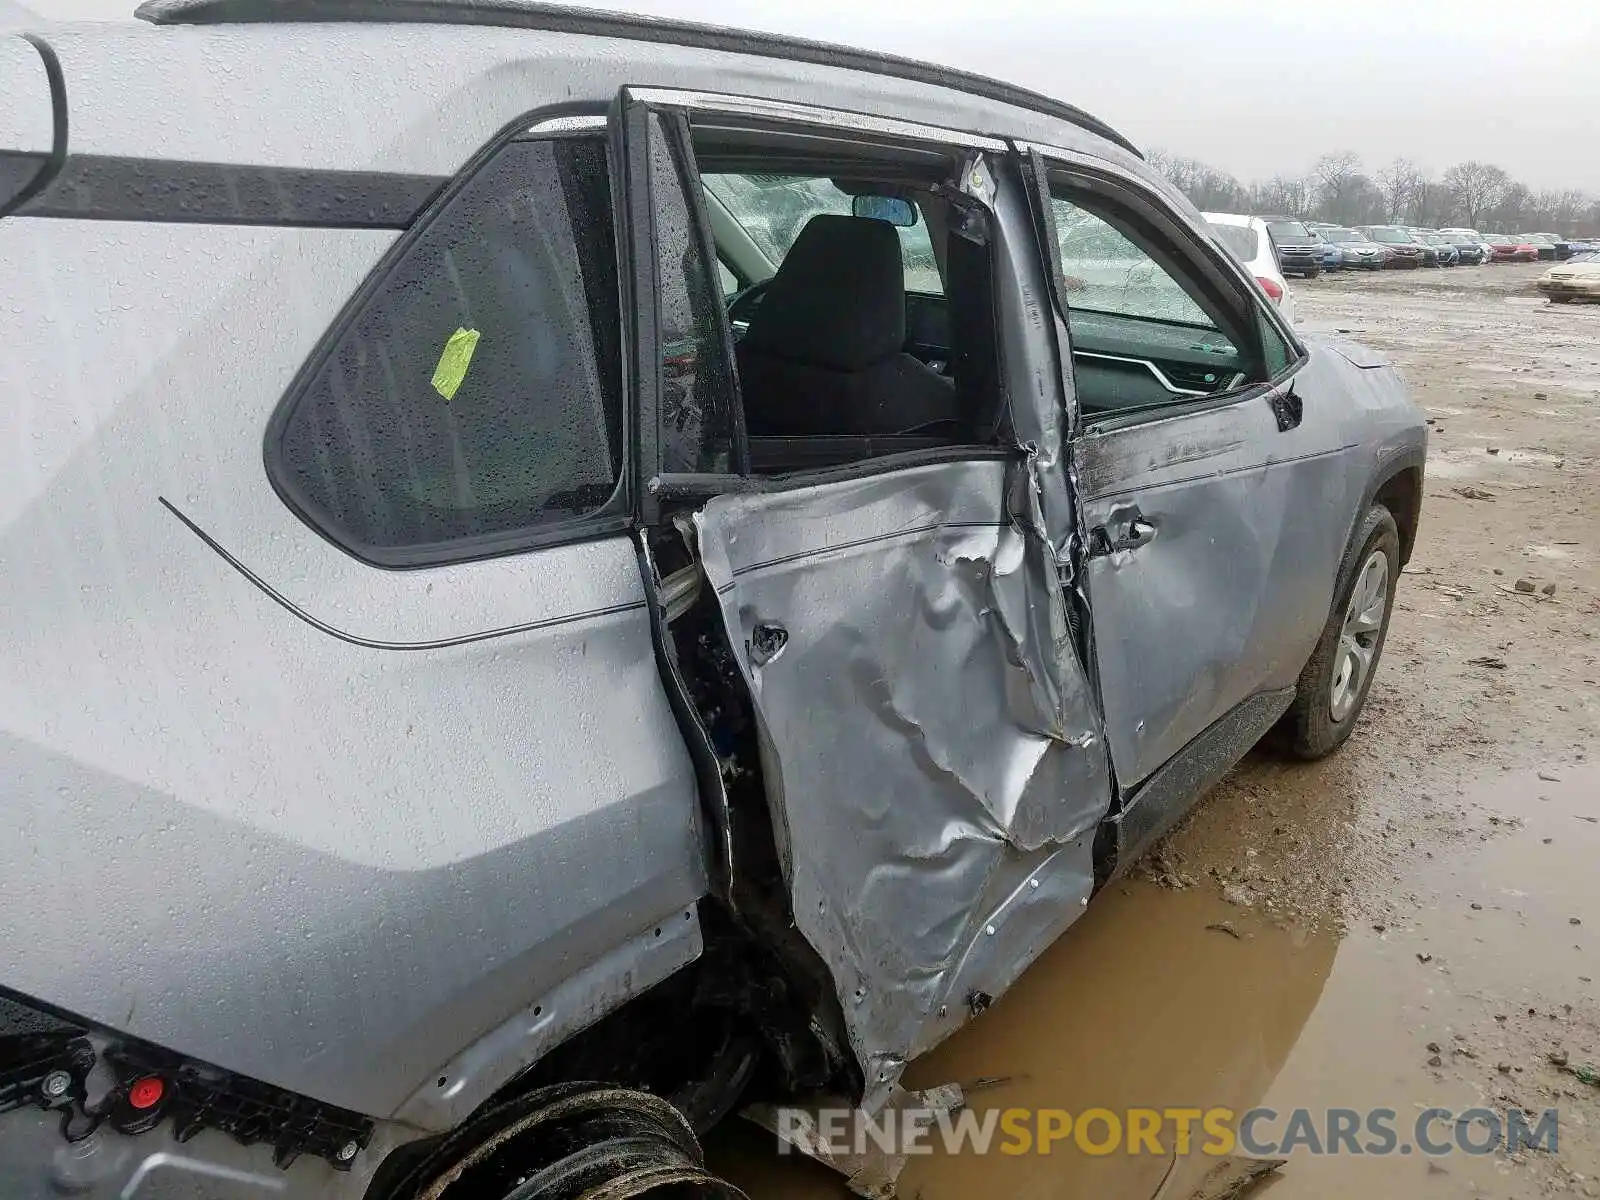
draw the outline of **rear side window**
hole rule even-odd
[[[1253,227],[1214,223],[1207,222],[1208,230],[1218,242],[1225,246],[1245,264],[1253,262],[1259,255],[1259,235]]]
[[[1279,244],[1296,245],[1311,244],[1314,240],[1310,233],[1303,224],[1297,221],[1267,221],[1267,227],[1275,242]]]
[[[620,316],[607,156],[603,139],[568,138],[507,143],[465,184],[379,280],[298,395],[290,397],[267,444],[274,482],[305,519],[353,554],[390,566],[442,561],[513,549],[607,508],[618,488],[621,462]]]

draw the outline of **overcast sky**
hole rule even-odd
[[[1058,96],[1107,120],[1140,144],[1201,158],[1245,179],[1305,171],[1324,150],[1354,149],[1370,170],[1399,154],[1413,158],[1435,172],[1469,157],[1496,163],[1535,189],[1577,187],[1600,196],[1600,6],[1592,0],[1430,0],[985,0],[740,0],[618,0],[590,5],[741,25],[880,49],[984,72]],[[72,18],[126,19],[136,0],[30,0],[35,13]]]

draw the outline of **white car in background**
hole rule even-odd
[[[1584,250],[1573,254],[1570,258],[1544,272],[1537,281],[1537,288],[1554,303],[1567,303],[1575,299],[1600,300],[1600,250]]]
[[[1216,240],[1239,258],[1265,293],[1279,308],[1285,319],[1292,324],[1295,319],[1294,297],[1280,269],[1270,233],[1264,219],[1240,214],[1206,212],[1202,214]]]

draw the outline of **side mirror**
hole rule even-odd
[[[864,195],[856,195],[852,201],[853,216],[883,221],[897,227],[912,227],[918,223],[919,215],[915,205],[905,199],[893,197]]]

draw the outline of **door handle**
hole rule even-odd
[[[1135,517],[1130,523],[1119,547],[1121,549],[1135,549],[1147,544],[1155,538],[1157,530],[1155,525],[1141,517]]]
[[[778,657],[786,646],[789,636],[787,629],[781,623],[765,621],[754,625],[749,643],[749,653],[752,664],[757,667],[764,666]]]
[[[1158,534],[1157,526],[1138,512],[1131,515],[1119,534],[1115,535],[1105,526],[1097,526],[1090,532],[1090,557],[1098,557],[1138,549],[1152,542]]]

